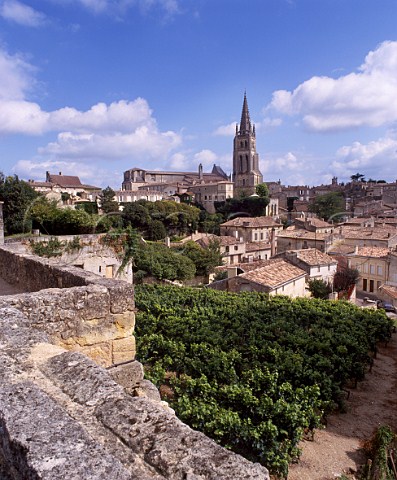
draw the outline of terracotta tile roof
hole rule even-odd
[[[352,253],[354,253],[355,249],[355,245],[350,245],[338,242],[334,244],[329,248],[327,253],[330,255],[344,255]]]
[[[221,246],[235,245],[238,244],[243,243],[239,241],[239,240],[232,236],[218,236],[213,234],[209,234],[205,236],[204,236],[197,240],[196,239],[196,243],[200,244],[203,247],[207,247],[210,243],[210,242],[215,240],[219,241]]]
[[[281,227],[281,224],[274,221],[272,217],[266,216],[262,216],[260,217],[237,217],[222,224],[221,223],[221,227],[239,227],[250,228],[271,227]]]
[[[300,229],[294,229],[296,230],[278,232],[277,237],[286,238],[299,238],[308,239],[319,240],[323,240],[329,236],[329,233],[311,232],[306,230]]]
[[[397,299],[397,286],[387,285],[383,284],[385,285],[381,285],[380,290],[385,294],[394,299]]]
[[[271,248],[271,244],[267,242],[264,242],[260,241],[258,242],[248,242],[246,245],[246,253],[251,252],[268,249],[269,251]]]
[[[367,246],[365,247],[359,247],[357,248],[357,252],[355,252],[355,255],[369,257],[375,257],[379,258],[386,257],[388,256],[389,250],[388,248],[380,247],[371,247]]]
[[[48,174],[48,179],[51,183],[55,183],[61,186],[62,187],[82,187],[81,181],[80,181],[79,177],[75,176],[61,175]]]
[[[338,263],[332,257],[325,253],[315,248],[307,248],[309,249],[293,250],[287,252],[296,252],[297,258],[308,265],[313,266],[324,265],[328,265],[332,263]]]
[[[279,259],[280,260],[270,260],[267,265],[242,274],[239,277],[268,287],[274,289],[284,284],[305,276],[306,272],[299,268],[283,260]]]
[[[342,234],[345,238],[360,239],[364,239],[385,240],[394,236],[397,235],[397,229],[393,226],[389,225],[383,227],[379,226],[375,227],[360,227],[346,226],[342,227]]]

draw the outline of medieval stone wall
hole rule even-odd
[[[222,448],[200,433],[194,431],[179,421],[172,410],[161,401],[155,387],[143,379],[143,367],[135,360],[133,289],[131,285],[120,281],[104,279],[72,267],[55,267],[38,258],[16,254],[0,247],[0,274],[21,285],[25,281],[32,293],[0,297],[0,478],[6,480],[43,479],[52,480],[99,480],[104,479],[175,480],[270,479],[266,469]],[[69,288],[48,288],[52,282]]]
[[[0,297],[0,306],[12,306],[25,314],[30,323],[31,327],[39,329],[50,336],[51,341],[66,348],[81,351],[101,365],[107,366],[135,359],[135,339],[133,334],[135,321],[133,287],[127,283],[111,279],[105,279],[70,265],[58,266],[51,265],[48,260],[25,254],[16,254],[11,247],[0,248],[0,276],[9,283],[31,293]],[[49,288],[54,285],[61,288]]]

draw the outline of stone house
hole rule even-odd
[[[34,190],[47,196],[50,198],[54,198],[66,204],[72,205],[77,202],[82,200],[91,201],[96,201],[96,198],[101,194],[101,188],[99,187],[83,184],[78,176],[62,175],[62,171],[57,174],[52,174],[47,171],[46,174],[46,182],[40,182],[29,180],[29,184]],[[62,199],[62,194],[69,194],[70,199],[66,200]]]
[[[273,218],[268,216],[263,216],[259,217],[237,217],[220,225],[220,230],[221,236],[227,235],[236,237],[237,238],[241,238],[246,242],[252,242],[265,241],[270,244],[272,237],[272,231],[275,232],[275,236],[283,228],[281,224],[273,220]]]
[[[208,248],[210,242],[214,241],[218,241],[220,245],[220,252],[223,257],[225,265],[230,265],[239,263],[243,261],[243,257],[246,252],[246,243],[241,240],[231,236],[219,236],[210,234],[206,234],[201,236],[195,242],[203,248]]]
[[[269,259],[272,255],[272,244],[264,241],[260,241],[256,242],[246,242],[245,255],[243,255],[243,260],[249,262],[261,260],[265,260]]]
[[[279,254],[280,257],[304,270],[307,274],[308,279],[320,279],[327,283],[332,284],[333,282],[333,278],[336,272],[338,263],[336,259],[317,249],[313,248],[307,248],[309,249],[295,250],[289,250]]]
[[[305,279],[306,275],[305,271],[279,258],[266,261],[241,264],[239,266],[229,267],[227,279],[215,282],[209,285],[210,288],[238,293],[248,291],[254,291],[268,293],[273,296],[278,294],[290,296],[291,298],[308,296]]]
[[[293,228],[282,231],[277,234],[277,254],[289,250],[298,250],[310,248],[315,248],[325,253],[330,245],[331,245],[335,234],[329,233],[320,233],[309,231],[302,229],[295,229]]]
[[[356,268],[360,274],[359,282],[357,285],[357,291],[377,295],[381,286],[388,280],[389,272],[389,249],[384,247],[356,247],[354,252],[347,255],[349,268]]]
[[[344,226],[340,227],[340,231],[344,239],[344,243],[350,245],[361,247],[380,247],[392,249],[397,246],[397,231],[394,226],[386,225],[385,226],[365,227],[360,227]]]
[[[205,208],[207,212],[211,213],[215,213],[215,209],[214,202],[221,202],[231,198],[233,198],[233,182],[224,180],[222,181],[208,183],[196,184],[188,188],[194,195],[195,200],[199,203]]]

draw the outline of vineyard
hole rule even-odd
[[[288,464],[299,455],[298,444],[302,437],[319,425],[328,412],[343,406],[344,387],[362,379],[372,364],[378,341],[387,342],[391,335],[392,322],[380,311],[360,309],[348,303],[276,296],[272,297],[257,293],[231,294],[214,290],[142,285],[136,287],[135,297],[138,310],[136,330],[139,359],[145,366],[146,376],[168,393],[167,399],[183,421],[236,452],[252,460],[261,462],[274,473],[286,477],[288,470]]]

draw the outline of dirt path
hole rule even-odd
[[[388,346],[380,348],[371,373],[367,375],[365,380],[358,385],[357,389],[351,390],[350,398],[347,402],[347,413],[330,416],[326,430],[317,431],[313,442],[302,442],[303,453],[298,464],[292,465],[287,480],[329,480],[337,478],[343,474],[355,472],[360,464],[364,463],[365,459],[360,449],[362,442],[370,437],[376,427],[386,424],[397,430],[397,333],[394,333],[391,341]]]

